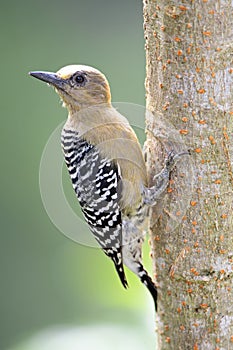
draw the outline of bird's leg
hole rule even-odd
[[[169,183],[171,172],[175,166],[178,160],[184,155],[189,155],[189,153],[187,152],[181,152],[175,155],[173,151],[171,151],[168,155],[167,159],[166,159],[164,168],[162,169],[160,173],[156,174],[153,179],[156,183],[155,185],[150,188],[144,188],[144,204],[151,206],[155,205],[160,198],[166,189]]]

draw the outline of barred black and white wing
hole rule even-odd
[[[124,271],[122,259],[122,219],[119,204],[121,193],[121,179],[117,165],[111,160],[102,157],[98,148],[83,139],[78,137],[77,133],[71,130],[63,129],[62,136],[62,143],[65,159],[70,175],[72,183],[81,207],[82,211],[91,231],[99,244],[107,256],[113,260],[118,274],[124,287],[128,287]]]

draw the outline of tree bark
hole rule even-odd
[[[191,154],[189,158],[185,157],[177,165],[172,177],[168,191],[163,199],[153,209],[150,216],[151,246],[153,263],[159,296],[157,317],[158,349],[204,350],[233,349],[233,220],[232,215],[233,203],[233,167],[232,163],[233,103],[233,2],[229,0],[186,0],[180,1],[144,0],[144,20],[146,47],[147,75],[146,82],[147,108],[151,113],[147,113],[147,162],[151,183],[164,162],[164,156],[171,149],[176,150],[189,149]]]

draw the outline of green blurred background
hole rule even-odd
[[[130,287],[126,292],[121,286],[112,264],[100,250],[76,244],[61,234],[51,222],[45,211],[41,200],[38,181],[40,158],[45,145],[51,133],[66,117],[66,110],[62,109],[57,97],[52,89],[27,75],[29,70],[56,70],[67,64],[80,63],[94,66],[104,72],[110,81],[113,101],[131,102],[144,105],[144,84],[145,68],[142,5],[141,0],[85,0],[62,0],[39,1],[27,0],[1,1],[0,23],[1,29],[1,158],[1,228],[0,261],[1,276],[0,295],[0,349],[45,349],[45,345],[28,344],[28,339],[32,339],[36,334],[59,327],[53,338],[63,333],[63,329],[76,329],[75,334],[84,334],[84,345],[78,345],[75,349],[89,349],[88,336],[97,342],[98,326],[107,333],[109,325],[119,333],[120,337],[140,338],[147,349],[153,348],[153,304],[148,293],[133,275],[127,271]],[[125,349],[119,344],[117,336],[111,349]],[[68,194],[74,202],[73,193],[69,182]],[[63,349],[73,349],[67,342]],[[147,265],[151,266],[146,249]],[[130,349],[132,344],[129,339],[129,345],[125,348]],[[65,183],[69,181],[65,174]],[[50,349],[59,347],[50,345]]]

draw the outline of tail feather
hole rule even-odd
[[[125,275],[124,268],[122,262],[120,264],[115,262],[113,258],[114,265],[122,284],[126,290],[128,287],[128,283]]]
[[[156,313],[157,311],[157,295],[158,297],[157,289],[154,283],[151,278],[148,274],[144,269],[142,265],[140,264],[139,276],[142,283],[146,286],[150,293],[154,301],[155,309]]]
[[[105,248],[103,249],[106,255],[111,258],[115,266],[115,268],[121,281],[121,282],[125,289],[127,289],[128,285],[128,283],[125,275],[122,258],[122,252],[120,247],[119,250],[115,251],[114,251],[111,249]]]

